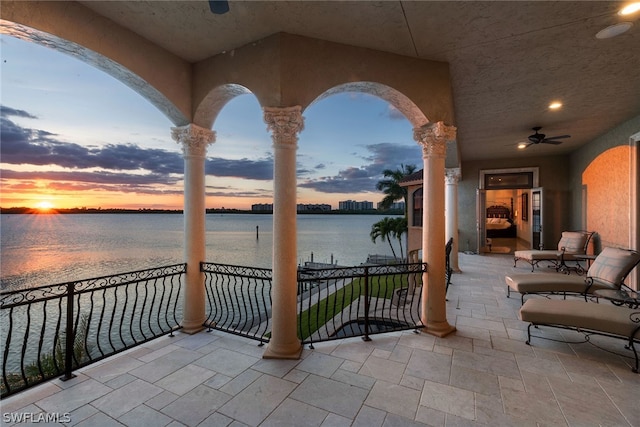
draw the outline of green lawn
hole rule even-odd
[[[354,301],[364,294],[365,289],[364,284],[364,278],[357,278],[326,298],[318,302],[300,314],[298,320],[298,331],[299,337],[303,340],[307,338]],[[376,276],[369,277],[369,293],[371,297],[391,299],[395,289],[406,287],[408,286],[408,274],[396,274],[398,275]],[[421,282],[421,274],[418,272],[418,282]]]

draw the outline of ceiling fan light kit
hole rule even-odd
[[[209,6],[212,13],[220,15],[229,12],[229,5],[227,0],[209,0]]]

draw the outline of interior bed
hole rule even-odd
[[[486,233],[486,237],[490,238],[517,237],[517,228],[513,221],[511,210],[507,206],[497,205],[486,208],[486,222],[485,227]]]

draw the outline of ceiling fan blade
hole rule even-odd
[[[558,145],[562,143],[562,141],[556,141],[560,139],[570,138],[570,135],[561,135],[549,137],[547,139],[546,135],[539,132],[542,128],[539,126],[537,126],[531,129],[535,131],[534,135],[529,135],[528,138],[529,144],[523,148],[526,148],[532,145],[543,143],[554,145]]]
[[[572,137],[569,135],[561,135],[559,136],[555,136],[547,138],[545,138],[545,140],[549,140],[564,139]]]
[[[544,140],[545,135],[543,134],[537,134],[533,135],[528,136],[528,140],[532,143],[538,143],[543,140]]]
[[[215,14],[223,14],[228,12],[229,10],[229,4],[227,0],[209,0],[209,4],[211,12]]]

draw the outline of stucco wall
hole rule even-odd
[[[568,162],[568,156],[561,155],[557,156],[514,158],[506,159],[462,162],[462,178],[459,183],[459,204],[458,208],[459,216],[459,251],[475,251],[477,244],[476,217],[476,191],[479,187],[480,171],[486,169],[498,169],[532,167],[539,167],[539,185],[544,188],[544,221],[546,225],[543,229],[545,246],[552,246],[559,241],[562,230],[570,229],[571,207],[569,193],[569,170],[566,166]]]
[[[630,177],[630,155],[629,138],[640,131],[640,115],[615,128],[591,142],[570,156],[571,179],[570,183],[572,210],[574,214],[571,218],[572,226],[577,227],[584,226],[597,232],[599,236],[597,250],[604,246],[628,247],[630,229],[632,221],[630,209],[631,200],[630,187],[632,179],[638,180],[638,176]]]
[[[301,105],[304,109],[320,97],[345,84],[360,84],[351,88],[358,91],[371,93],[385,99],[401,111],[414,126],[421,126],[429,122],[441,121],[449,125],[455,124],[448,63],[423,60],[284,33],[279,33],[247,45],[194,64],[194,109],[211,109],[208,105],[211,92],[220,87],[231,84],[240,85],[254,93],[262,106],[275,107]],[[197,118],[207,125],[210,120],[197,113]],[[386,92],[378,86],[383,86],[393,89]]]

